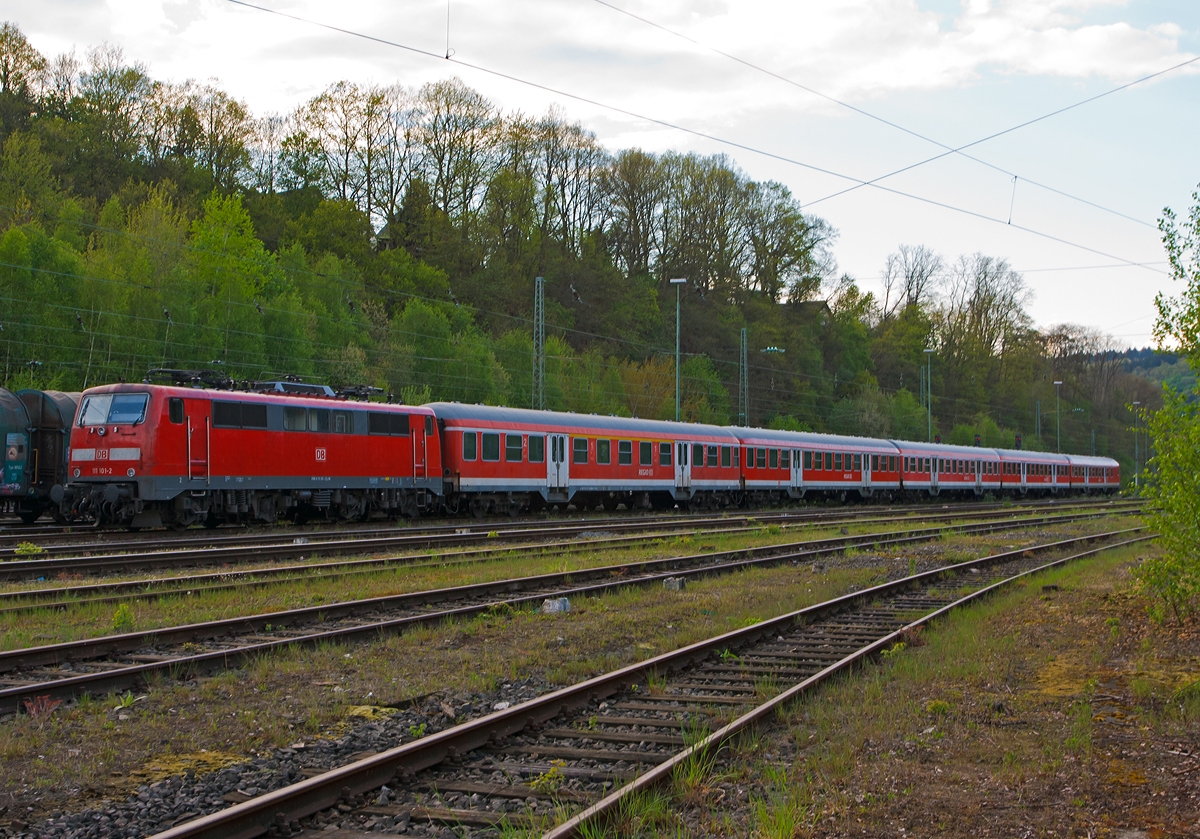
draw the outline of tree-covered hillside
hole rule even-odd
[[[1055,446],[1055,381],[1060,381],[1063,449],[1112,454],[1127,458],[1132,448],[1128,402],[1159,400],[1157,384],[1129,372],[1132,360],[1106,337],[1080,327],[1032,328],[1025,282],[1000,256],[973,254],[946,259],[920,246],[901,246],[883,267],[887,292],[878,299],[838,273],[832,252],[837,233],[776,182],[754,182],[728,157],[605,149],[591,132],[554,111],[538,117],[506,112],[455,78],[415,88],[338,82],[288,115],[257,115],[214,85],[155,80],[148,69],[108,45],[77,55],[44,56],[9,22],[0,32],[0,335],[5,386],[78,387],[141,378],[150,367],[214,368],[238,379],[294,374],[338,384],[372,384],[408,402],[436,399],[529,405],[534,277],[546,277],[548,406],[567,410],[663,417],[674,416],[675,277],[687,278],[681,299],[685,419],[737,422],[740,330],[749,330],[749,423],[917,439],[927,434],[921,375],[931,348],[934,430],[948,440],[998,445]]]

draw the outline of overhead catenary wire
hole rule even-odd
[[[966,153],[966,149],[1120,91],[1176,70],[1200,60],[1199,56],[1041,116],[963,146],[952,147],[917,131],[818,90],[746,59],[715,47],[657,22],[616,5],[608,0],[592,0],[600,5],[730,60],[909,135],[942,148],[949,154],[956,154],[1013,178],[1015,183],[1018,174]],[[1027,183],[1147,227],[1156,228],[1154,224],[1023,176]],[[846,190],[808,202],[808,207],[834,197],[940,159],[946,155],[940,154]]]
[[[1051,241],[1161,274],[1167,274],[1144,264],[1023,225],[1009,224],[1003,219],[884,185],[878,182],[891,175],[865,180],[778,153],[608,103],[454,57],[448,59],[434,52],[376,36],[248,2],[244,0],[225,0],[231,4],[413,53],[457,65],[532,88],[587,104],[724,145],[853,183],[855,188],[866,186],[888,193],[1021,231]],[[1017,126],[991,136],[1000,136],[1023,126]],[[962,147],[967,148],[985,141],[988,137]],[[1024,123],[1031,124],[1052,114]],[[948,150],[938,158],[954,153]],[[1082,103],[1058,111],[1065,111]]]

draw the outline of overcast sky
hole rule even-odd
[[[3,0],[1,8],[47,56],[110,41],[163,80],[214,80],[259,114],[285,113],[339,79],[418,85],[456,75],[505,110],[538,114],[555,105],[594,131],[606,147],[728,153],[753,179],[777,179],[840,232],[835,251],[840,269],[874,290],[886,256],[901,244],[926,244],[950,260],[976,251],[1008,259],[1036,293],[1030,310],[1038,324],[1081,323],[1106,331],[1132,347],[1150,344],[1155,292],[1181,290],[1168,277],[1156,223],[1165,205],[1184,215],[1200,177],[1200,62],[976,146],[969,153],[995,168],[952,155],[879,182],[830,198],[834,193],[935,156],[941,148],[797,87],[807,87],[943,144],[959,147],[1200,55],[1200,1],[1187,0],[611,0],[611,7],[595,0],[349,0],[251,0],[262,6],[434,53],[434,58],[216,0]],[[670,31],[633,19],[613,7],[635,14]],[[715,49],[742,59],[761,71],[715,53]]]

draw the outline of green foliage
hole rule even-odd
[[[119,632],[126,632],[132,629],[134,624],[134,616],[131,607],[126,603],[120,603],[113,614],[112,624],[113,630]]]
[[[45,549],[29,541],[23,541],[18,543],[14,550],[14,555],[22,557],[34,557],[45,553]]]
[[[1154,455],[1147,467],[1146,497],[1151,501],[1144,517],[1149,527],[1158,534],[1157,540],[1163,550],[1161,555],[1148,558],[1136,568],[1136,576],[1159,601],[1177,619],[1191,611],[1200,592],[1200,410],[1182,394],[1166,391],[1164,407],[1149,417],[1149,432],[1155,443]]]
[[[1136,576],[1157,599],[1155,614],[1161,617],[1169,612],[1177,620],[1195,609],[1200,590],[1200,409],[1196,401],[1197,391],[1187,394],[1164,388],[1164,407],[1148,415],[1149,436],[1154,442],[1154,452],[1147,465],[1145,494],[1151,503],[1145,517],[1148,525],[1157,532],[1163,554],[1147,559],[1136,570]],[[1182,296],[1172,299],[1160,294],[1156,299],[1159,315],[1154,331],[1160,341],[1177,341],[1194,371],[1200,368],[1200,190],[1196,191],[1186,225],[1180,230],[1175,215],[1168,207],[1159,223],[1174,278],[1187,284]]]

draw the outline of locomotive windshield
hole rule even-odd
[[[92,426],[110,424],[135,424],[144,421],[149,394],[99,394],[85,398],[81,411],[79,425],[84,426]]]

